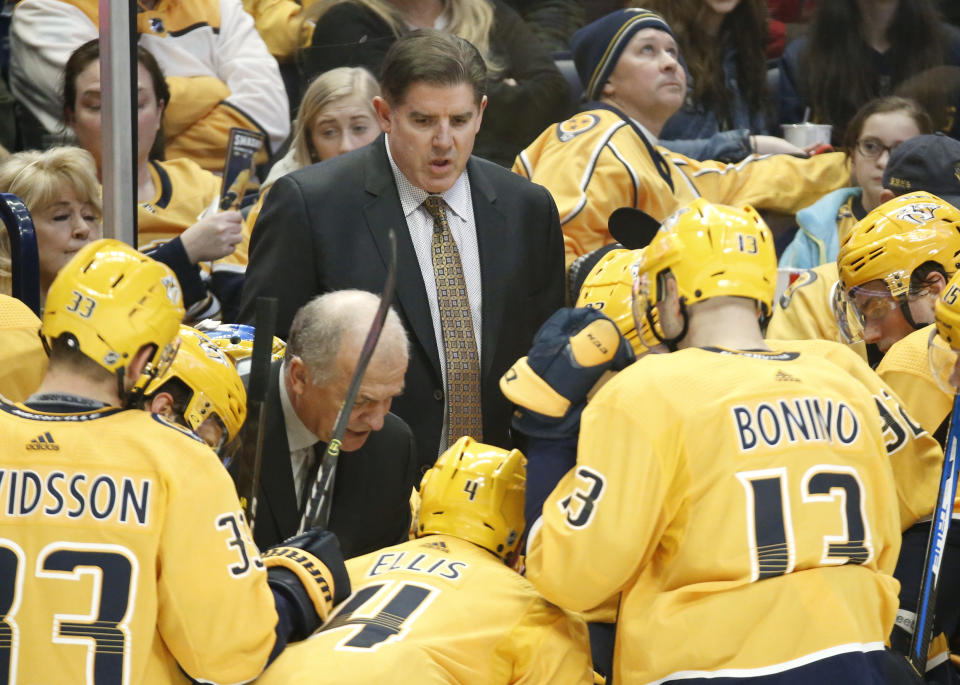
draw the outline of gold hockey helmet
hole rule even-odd
[[[516,549],[524,528],[524,504],[526,473],[526,459],[520,451],[504,449],[477,442],[465,435],[449,447],[423,476],[420,486],[421,499],[417,537],[437,533],[448,534],[474,543],[492,552],[504,560]]]
[[[960,272],[957,272],[948,282],[935,303],[935,321],[937,332],[942,339],[952,348],[960,349]]]
[[[960,385],[960,270],[949,281],[935,302],[935,328],[928,340],[928,358],[931,372],[941,389],[950,394],[954,393]]]
[[[191,391],[183,410],[183,417],[187,426],[197,432],[201,424],[213,415],[220,423],[224,434],[223,443],[229,442],[236,436],[246,417],[246,392],[234,362],[202,332],[181,324],[179,333],[181,343],[175,358],[165,373],[154,378],[146,388],[145,395],[154,395],[171,379],[178,379]]]
[[[660,231],[643,252],[637,264],[637,294],[647,302],[638,307],[638,311],[646,311],[665,296],[663,276],[669,271],[675,279],[681,299],[687,305],[720,296],[738,296],[753,299],[761,305],[767,317],[771,312],[776,287],[777,265],[773,236],[762,218],[749,204],[741,208],[711,203],[700,198],[678,210],[664,221]]]
[[[117,240],[103,239],[86,245],[59,271],[47,294],[40,333],[48,343],[62,336],[68,336],[67,342],[105,369],[122,376],[129,362],[144,345],[154,345],[155,350],[131,391],[138,392],[156,375],[163,372],[172,360],[176,351],[178,327],[184,315],[180,285],[169,267]]]
[[[835,289],[832,299],[833,312],[843,340],[849,343],[862,339],[865,321],[881,319],[894,308],[899,308],[907,322],[917,328],[929,322],[915,322],[910,307],[910,300],[925,296],[925,289],[911,288],[911,279],[916,269],[927,262],[935,262],[941,266],[949,279],[960,264],[960,210],[928,192],[918,191],[892,199],[872,211],[854,226],[840,244],[837,260],[840,287]]]
[[[638,249],[616,249],[605,254],[589,273],[582,286],[576,303],[576,307],[589,307],[600,311],[614,321],[621,333],[631,345],[638,356],[646,352],[659,343],[651,334],[645,317],[639,320],[639,329],[634,317],[632,292],[636,273],[636,265],[644,248]]]
[[[875,280],[883,280],[890,295],[896,298],[905,297],[910,291],[910,278],[915,269],[926,262],[933,261],[941,265],[949,278],[960,265],[960,210],[930,193],[921,191],[894,198],[876,208],[854,226],[840,244],[837,260],[840,279],[845,291]]]

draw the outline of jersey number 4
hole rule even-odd
[[[787,490],[787,475],[785,467],[736,473],[746,491],[747,505],[747,533],[751,548],[752,582],[792,572],[796,561],[795,540]],[[818,465],[807,470],[802,479],[801,490],[804,503],[839,501],[843,508],[841,535],[824,535],[820,565],[862,564],[870,560],[872,553],[869,528],[865,517],[862,490],[858,473],[852,467],[833,465]]]
[[[40,553],[36,565],[36,577],[79,582],[83,576],[92,576],[95,595],[90,602],[93,611],[88,615],[56,614],[53,618],[52,642],[56,643],[86,646],[86,685],[120,685],[130,682],[128,655],[130,647],[129,620],[133,611],[137,559],[128,549],[117,545],[58,542],[46,546]],[[16,617],[21,607],[26,559],[22,548],[12,540],[0,538],[0,685],[12,685],[17,682],[18,646],[21,642]]]
[[[368,651],[375,650],[385,643],[402,639],[414,621],[439,593],[439,590],[429,585],[407,582],[400,583],[392,581],[380,584],[374,584],[363,587],[346,600],[340,610],[319,632],[325,632],[350,627],[354,628],[353,634],[337,643],[334,649],[349,651]]]

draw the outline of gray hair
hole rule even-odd
[[[355,345],[359,349],[362,345],[380,302],[379,296],[366,291],[351,289],[331,292],[315,297],[297,311],[292,323],[285,352],[284,363],[286,367],[293,356],[301,357],[306,366],[314,383],[319,384],[330,382],[336,371],[335,360],[343,344]],[[375,352],[376,356],[402,353],[405,360],[409,355],[409,343],[407,334],[395,310],[390,307]]]

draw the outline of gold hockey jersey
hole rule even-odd
[[[906,407],[924,429],[934,435],[952,411],[953,396],[942,389],[934,378],[929,363],[928,342],[934,326],[931,324],[906,336],[891,346],[877,367],[877,373],[902,399]],[[936,344],[946,347],[940,338],[935,337]]]
[[[170,92],[163,119],[167,159],[189,157],[211,172],[222,171],[231,127],[264,131],[270,143],[256,155],[257,164],[266,163],[273,151],[278,150],[290,132],[288,101],[278,66],[258,33],[253,20],[240,3],[215,0],[158,0],[150,10],[143,3],[131,6],[137,22],[138,44],[151,51],[163,70]],[[99,35],[99,0],[19,0],[11,34],[16,66],[11,65],[11,88],[38,118],[47,131],[57,131],[62,114],[62,75],[66,60],[74,48]]]
[[[151,161],[150,172],[156,191],[153,199],[138,204],[138,243],[141,249],[147,249],[179,235],[199,220],[201,214],[215,204],[219,197],[221,179],[188,159],[181,158],[167,161]],[[241,241],[231,255],[215,261],[206,269],[216,271],[221,269],[242,272],[248,263],[249,231],[245,230]]]
[[[914,410],[886,380],[869,366],[850,346],[818,339],[800,340],[767,340],[773,349],[803,353],[824,358],[858,380],[873,395],[881,420],[881,428],[886,449],[895,476],[901,521],[901,529],[905,530],[918,521],[929,517],[934,508],[938,492],[943,460],[943,451],[931,432],[927,430]]]
[[[840,341],[840,334],[832,309],[833,287],[840,281],[836,262],[829,262],[811,269],[805,269],[797,272],[775,305],[766,333],[767,339],[792,340],[820,339],[836,342]],[[862,359],[867,360],[866,345],[861,341],[850,346]]]
[[[24,400],[39,387],[48,363],[48,359],[39,335],[40,320],[22,301],[0,293],[0,395],[14,401]]]
[[[587,631],[582,619],[545,601],[527,581],[487,551],[471,543],[449,535],[430,535],[347,561],[353,593],[311,638],[287,648],[258,681],[262,685],[312,685],[320,681],[341,685],[397,682],[399,675],[419,684],[497,685],[511,683],[589,684],[593,682]]]
[[[605,384],[583,413],[576,465],[553,490],[530,534],[526,559],[527,575],[546,598],[573,610],[585,610],[622,591],[614,670],[615,683],[654,683],[675,675],[747,677],[845,652],[881,650],[892,628],[898,604],[898,583],[892,576],[900,547],[900,529],[894,481],[875,400],[862,384],[819,355],[798,352],[746,353],[694,348],[670,354],[646,356]]]
[[[610,213],[621,206],[637,207],[660,221],[701,195],[712,202],[736,205],[743,204],[792,214],[816,201],[823,195],[848,183],[849,177],[845,154],[833,153],[802,159],[788,155],[751,156],[736,164],[694,160],[657,145],[651,145],[631,119],[610,108],[596,108],[549,127],[517,157],[512,170],[549,189],[557,205],[564,236],[567,265],[577,257],[614,241],[607,228]]]
[[[261,672],[273,647],[278,616],[257,549],[252,542],[229,475],[209,448],[189,433],[147,412],[114,408],[65,414],[51,414],[0,401],[0,592],[0,683],[186,683],[182,670],[203,682],[242,683]]]

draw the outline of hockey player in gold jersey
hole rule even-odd
[[[0,683],[181,683],[192,677],[203,682],[236,683],[253,679],[289,640],[304,638],[328,613],[336,597],[348,595],[349,585],[334,539],[313,532],[260,555],[251,541],[230,477],[209,448],[192,433],[158,416],[135,408],[145,385],[164,371],[176,352],[178,327],[184,312],[178,285],[170,269],[116,240],[90,242],[61,270],[48,292],[41,332],[51,351],[49,367],[38,390],[23,403],[0,402],[0,636]]]
[[[899,549],[900,532],[896,488],[875,399],[859,381],[820,355],[767,348],[758,321],[770,312],[774,292],[776,262],[771,234],[754,210],[710,205],[700,199],[669,217],[638,263],[638,308],[652,333],[677,352],[646,355],[605,384],[583,410],[576,463],[550,495],[528,537],[527,575],[547,598],[572,610],[586,610],[621,592],[614,683],[704,682],[782,683],[912,683],[906,661],[883,648],[897,611],[897,581],[891,576]]]
[[[854,226],[841,243],[837,263],[841,285],[834,300],[835,317],[842,333],[848,341],[859,339],[875,344],[884,355],[893,344],[911,332],[932,323],[934,304],[937,297],[960,264],[960,210],[928,192],[919,191],[893,198],[871,212]]]
[[[593,683],[584,621],[544,600],[527,581],[504,563],[513,556],[523,530],[525,459],[521,453],[478,443],[464,436],[442,454],[423,478],[420,488],[422,501],[414,540],[347,561],[354,593],[311,638],[286,650],[257,683],[265,685],[399,683],[485,685],[519,683],[560,685]]]
[[[926,391],[936,387],[927,362],[927,348],[931,335],[935,304],[960,264],[960,210],[930,193],[915,192],[889,200],[857,224],[843,244],[838,258],[841,278],[848,295],[835,303],[835,316],[853,320],[854,326],[848,335],[880,344],[885,354],[876,370],[902,398],[910,411],[929,432],[945,435],[943,422],[953,401],[940,398],[943,393]]]
[[[933,303],[960,261],[960,210],[926,191],[915,191],[888,200],[860,220],[846,235],[840,245],[837,262],[802,271],[782,295],[767,332],[767,337],[775,339],[819,338],[846,342],[872,364],[899,393],[898,368],[911,366],[912,353],[900,358],[905,352],[904,346],[887,359],[895,343],[933,321]],[[938,428],[927,420],[927,408],[903,396],[912,412],[931,433]],[[919,345],[925,358],[926,339]]]
[[[222,450],[237,436],[246,416],[246,391],[235,364],[226,352],[199,330],[181,324],[179,331],[180,345],[177,354],[166,371],[152,380],[145,390],[145,408],[192,430],[223,458],[227,456]]]
[[[960,153],[960,143],[939,134],[917,136],[904,141],[891,152],[883,174],[882,204],[863,218],[858,238],[849,246],[862,254],[876,248],[880,257],[879,263],[891,266],[896,270],[919,267],[922,249],[898,266],[895,262],[907,251],[911,240],[907,235],[929,223],[944,225],[956,222],[956,214],[951,220],[948,205],[956,207],[960,199],[960,178],[956,178],[954,167]],[[839,275],[836,261],[800,273],[781,298],[767,329],[768,338],[789,339],[823,338],[829,340],[843,340],[833,309]],[[894,341],[911,330],[905,319],[892,312],[870,327],[868,341],[864,342],[859,322],[844,322],[844,333],[859,338],[852,344],[876,369]],[[934,203],[943,208],[932,211],[908,211],[896,196],[913,195],[922,191],[932,193],[920,201],[921,205],[936,196]],[[886,251],[882,245],[898,231],[890,231],[891,226],[898,226],[903,235],[900,246]],[[919,297],[927,301],[926,312],[917,312],[923,316],[917,323],[922,326],[932,322],[931,298]],[[875,232],[873,227],[886,213],[888,224]],[[917,405],[910,405],[918,419],[924,414]],[[938,234],[950,243],[950,230]],[[857,316],[849,308],[843,316]],[[943,252],[935,261],[946,261]],[[854,229],[848,229],[843,236],[844,240]],[[950,274],[952,270],[944,268],[944,274]],[[886,328],[888,335],[879,334]],[[882,341],[883,351],[877,348]]]
[[[848,183],[849,173],[844,153],[827,153],[807,160],[789,155],[749,156],[738,164],[694,160],[659,146],[657,137],[666,122],[682,105],[685,92],[684,73],[672,31],[660,15],[645,9],[633,8],[616,11],[579,30],[570,41],[588,103],[586,110],[543,131],[517,158],[512,170],[547,188],[558,206],[568,266],[575,258],[614,241],[607,228],[610,215],[619,207],[637,207],[661,221],[682,205],[702,195],[715,202],[748,203],[758,207],[792,214],[817,200],[823,195]]]
[[[902,398],[905,405],[921,426],[932,433],[945,445],[954,396],[960,375],[957,371],[957,350],[960,346],[960,271],[943,286],[934,306],[935,323],[913,332],[894,343],[879,365],[877,372]],[[957,526],[951,526],[947,538],[947,549],[943,557],[934,616],[934,636],[944,632],[955,650],[960,634],[960,531]],[[905,532],[897,576],[902,582],[901,596],[910,600],[911,610],[919,593],[920,564],[925,552],[930,523],[926,521]],[[935,682],[960,682],[960,678],[951,668],[953,680]],[[899,643],[905,645],[909,636],[900,636]],[[958,504],[954,501],[954,521],[958,515]],[[913,612],[906,614],[902,611],[903,615],[912,620]]]
[[[834,315],[846,339],[875,344],[883,354],[876,371],[902,400],[908,412],[918,418],[917,429],[931,432],[943,443],[947,432],[944,420],[951,403],[941,392],[924,392],[922,387],[929,375],[915,375],[918,366],[926,372],[929,364],[916,362],[925,357],[936,302],[960,264],[960,210],[929,192],[916,191],[889,200],[858,222],[841,243],[838,256],[839,283],[834,300]],[[904,531],[901,554],[894,574],[900,582],[901,608],[891,642],[896,649],[904,651],[909,643],[930,523],[924,519]],[[953,592],[960,574],[960,564],[953,563],[960,551],[960,530],[953,528],[948,536],[941,593],[937,597],[933,635],[945,634],[951,641],[960,634],[960,592]],[[943,662],[946,656],[942,649],[927,660],[929,682],[960,683],[951,665]],[[939,481],[939,472],[918,471],[916,481],[921,489],[928,490]],[[930,511],[936,499],[930,498]]]

